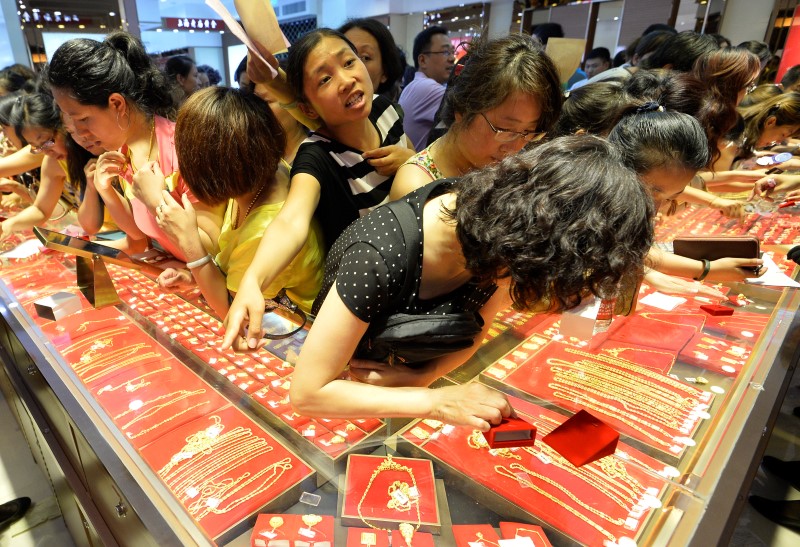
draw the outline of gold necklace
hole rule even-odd
[[[134,392],[152,383],[150,382],[145,382],[144,378],[154,374],[166,371],[171,370],[171,366],[167,366],[143,374],[126,381],[127,382],[113,386],[109,384],[97,390],[97,395],[107,392],[112,392],[124,387],[126,392]]]
[[[152,151],[155,132],[155,122],[154,118],[152,123],[148,148],[148,153],[146,163],[150,162],[151,158]],[[136,173],[139,169],[135,167],[133,160],[133,156],[132,149],[129,145],[127,152],[127,158],[130,164],[132,173]]]
[[[242,222],[244,222],[251,211],[256,202],[264,190],[267,184],[263,184],[259,189],[251,201],[246,210],[243,219],[242,217]],[[233,229],[237,229],[239,226],[239,207],[237,202],[235,221],[232,227]]]
[[[521,483],[568,511],[595,529],[612,542],[616,543],[616,537],[597,523],[570,505],[567,504],[555,496],[547,492],[533,483],[533,482],[518,475],[509,469],[502,465],[496,465],[494,469],[496,473],[510,479],[518,484]]]
[[[201,402],[186,408],[167,418],[145,429],[141,430],[137,433],[133,433],[127,432],[126,435],[129,439],[134,439],[146,434],[153,430],[154,430],[168,422],[173,420],[182,415],[195,409],[210,403],[210,401],[201,401]]]
[[[393,460],[390,454],[381,462],[373,472],[371,476],[360,500],[357,506],[357,510],[360,520],[366,525],[373,529],[391,532],[391,530],[375,526],[365,519],[362,512],[362,506],[374,482],[378,475],[385,471],[402,471],[408,473],[411,480],[413,488],[418,492],[417,485],[413,471],[410,467],[399,464]],[[421,524],[421,516],[418,500],[415,504],[416,510],[417,522],[413,530],[417,531]]]

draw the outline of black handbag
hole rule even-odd
[[[397,363],[413,366],[449,353],[468,348],[474,344],[475,338],[481,331],[484,323],[479,312],[464,312],[433,315],[397,313],[372,322],[359,343],[354,356],[357,358],[383,362],[393,365]],[[410,204],[400,199],[387,205],[399,221],[408,257],[403,289],[393,301],[391,309],[399,309],[404,301],[410,303],[413,299],[413,285],[418,267],[419,247],[421,243],[418,234],[417,218]]]

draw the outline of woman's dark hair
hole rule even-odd
[[[655,102],[662,106],[669,111],[679,112],[693,116],[697,116],[706,99],[707,89],[704,83],[688,73],[665,70],[653,70],[649,71],[639,70],[623,83],[624,92],[632,99],[632,103],[638,107],[647,102]]]
[[[336,30],[328,28],[320,28],[307,33],[290,47],[286,72],[289,86],[298,100],[305,101],[306,99],[303,86],[304,80],[304,71],[306,60],[316,46],[326,37],[339,38],[348,45],[353,52],[357,55],[357,50],[353,44],[340,32]]]
[[[190,73],[192,68],[196,65],[195,61],[190,57],[186,55],[177,55],[169,58],[165,64],[165,72],[167,76],[171,81],[175,81],[178,75],[185,77]]]
[[[202,202],[213,205],[251,192],[266,184],[274,183],[277,167],[284,150],[286,137],[282,128],[267,104],[256,95],[232,88],[215,86],[197,91],[188,98],[179,111],[175,131],[175,147],[181,174],[196,197]],[[220,159],[227,160],[223,165]]]
[[[784,91],[780,85],[770,83],[760,85],[751,92],[747,94],[739,104],[739,108],[744,108],[752,106],[781,95]]]
[[[646,57],[654,52],[666,42],[676,35],[676,32],[664,31],[654,31],[641,37],[638,42],[631,58],[637,57],[638,66],[642,65]]]
[[[559,75],[555,65],[538,43],[529,36],[521,34],[511,34],[499,39],[478,39],[468,45],[467,53],[468,59],[460,73],[448,88],[442,108],[441,119],[448,127],[454,123],[456,112],[462,116],[462,125],[467,126],[475,116],[498,106],[515,91],[535,97],[541,108],[541,116],[538,121],[537,131],[549,131],[558,118],[561,108],[562,99]]]
[[[198,73],[199,72],[206,74],[209,80],[209,85],[215,86],[219,84],[222,79],[219,71],[208,65],[201,65],[197,66]]]
[[[46,79],[52,87],[68,90],[71,95],[82,104],[107,108],[110,94],[119,93],[147,114],[157,114],[169,117],[174,113],[174,105],[165,76],[153,63],[139,39],[123,31],[111,32],[102,42],[89,39],[73,39],[64,43],[56,50],[46,71]]]
[[[0,97],[0,125],[7,126],[14,126],[12,114],[17,104],[21,101],[22,94],[18,92],[13,93]]]
[[[731,47],[732,44],[729,38],[717,33],[711,34],[717,43],[719,47],[723,48],[724,47]]]
[[[624,164],[641,176],[656,168],[677,168],[695,171],[705,168],[710,159],[707,139],[703,128],[692,116],[677,112],[644,111],[623,117],[610,133],[607,140],[617,145],[622,155]]]
[[[52,96],[44,93],[36,93],[20,96],[10,115],[10,119],[21,142],[27,145],[28,143],[22,134],[23,129],[27,127],[38,127],[55,131],[62,131],[63,127],[59,110]]]
[[[647,191],[633,172],[622,164],[622,158],[615,146],[600,138],[583,135],[562,137],[509,157],[500,162],[461,177],[453,185],[457,197],[455,209],[444,213],[456,222],[456,233],[466,260],[466,267],[485,284],[503,278],[511,278],[510,293],[516,305],[524,309],[539,308],[544,301],[553,312],[573,308],[589,293],[605,298],[617,295],[619,284],[628,284],[642,275],[644,262],[653,238],[654,207]]]
[[[447,28],[440,26],[429,26],[417,34],[413,42],[412,51],[414,65],[415,69],[419,70],[419,56],[422,52],[430,49],[432,37],[438,34],[441,34],[447,36],[448,32]]]
[[[758,58],[747,50],[738,47],[718,49],[704,54],[698,58],[693,69],[693,75],[706,84],[708,91],[707,99],[696,116],[706,130],[707,135],[712,152],[712,164],[721,155],[718,147],[720,139],[730,131],[736,124],[738,116],[736,109],[739,93],[746,89],[760,70],[760,64]]]
[[[6,93],[13,93],[19,91],[31,92],[34,91],[36,76],[34,72],[29,68],[20,64],[13,64],[0,70],[0,90]]]
[[[80,195],[82,200],[85,192],[87,182],[84,167],[89,160],[98,157],[81,146],[73,139],[71,134],[66,133],[65,141],[67,153],[67,174],[70,181],[76,187],[80,189]]]
[[[670,69],[686,72],[691,70],[697,58],[707,52],[720,49],[712,36],[689,31],[684,31],[672,36],[639,65],[643,68],[648,69],[665,68],[668,64]]]
[[[568,97],[563,103],[560,115],[552,131],[554,137],[573,135],[580,130],[593,135],[606,135],[617,122],[622,111],[629,106],[629,99],[623,91],[622,83],[614,81],[601,81],[583,86],[570,92]]]
[[[377,42],[381,55],[383,72],[386,78],[374,91],[378,94],[383,94],[391,90],[403,75],[403,67],[395,41],[391,34],[385,25],[373,19],[367,18],[360,18],[358,19],[352,19],[348,21],[337,30],[343,34],[354,28],[360,29],[370,34]]]
[[[741,43],[736,47],[745,49],[757,56],[762,66],[769,62],[773,55],[766,43],[754,40],[750,40]]]

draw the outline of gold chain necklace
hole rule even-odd
[[[146,163],[150,161],[152,152],[155,130],[155,119],[153,119],[151,129],[149,142],[148,149],[148,153]],[[131,167],[131,171],[135,174],[138,170],[135,166],[133,160],[133,155],[131,147],[129,145],[128,150],[127,157]]]
[[[391,455],[388,455],[378,466],[373,472],[370,478],[357,507],[357,511],[360,519],[363,523],[373,529],[391,532],[391,530],[375,526],[366,520],[362,512],[362,506],[376,478],[384,471],[402,471],[408,473],[412,482],[412,486],[418,493],[417,485],[413,471],[410,467],[399,464],[393,460]],[[417,521],[413,529],[414,533],[418,530],[421,524],[421,516],[418,500],[415,504]],[[402,529],[409,530],[407,526]],[[409,524],[403,522],[400,526],[404,524]],[[408,538],[406,540],[408,544]]]
[[[242,219],[242,222],[244,222],[262,193],[266,186],[265,184],[260,187],[258,191],[253,198],[248,206]],[[237,203],[235,221],[232,227],[233,229],[237,229],[239,226],[239,207]]]

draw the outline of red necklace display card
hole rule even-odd
[[[348,531],[346,547],[390,547],[389,536],[388,532],[382,529],[360,528],[348,528]]]
[[[666,492],[667,481],[664,477],[676,477],[679,471],[623,443],[619,443],[615,454],[578,468],[569,463],[551,448],[538,440],[535,446],[512,449],[491,450],[480,432],[466,427],[442,426],[421,442],[410,432],[417,428],[430,426],[418,420],[401,433],[402,438],[419,446],[421,450],[480,484],[489,491],[583,544],[600,546],[606,541],[614,542],[623,537],[634,539],[647,521],[649,515],[661,505],[660,497]],[[520,416],[537,427],[539,437],[546,435],[565,421],[566,417],[529,402],[510,397],[509,401]]]
[[[429,460],[399,457],[391,457],[392,463],[409,469],[398,469],[393,467],[381,470],[379,466],[387,462],[387,457],[350,454],[348,460],[342,506],[342,517],[343,523],[357,526],[365,523],[382,528],[394,528],[400,523],[406,522],[415,526],[420,523],[419,531],[430,531],[437,532],[441,524],[432,465]]]
[[[505,539],[513,539],[521,537],[526,537],[531,539],[535,547],[552,547],[552,545],[546,536],[543,529],[539,526],[523,523],[505,522],[499,522],[502,537]]]
[[[766,326],[770,318],[770,314],[761,314],[737,310],[733,316],[708,317],[705,330],[726,335],[739,340],[754,340],[758,338]]]
[[[456,543],[456,547],[499,547],[498,541],[501,539],[491,525],[485,524],[473,524],[469,525],[453,525],[452,530]]]
[[[609,340],[627,343],[650,348],[669,351],[677,353],[686,345],[693,335],[702,329],[706,316],[700,313],[684,314],[645,312],[630,317],[616,318],[610,330]]]
[[[702,333],[695,335],[679,355],[680,360],[686,363],[711,371],[731,377],[736,377],[749,357],[752,350],[751,346],[745,343],[722,339],[709,334]]]
[[[124,325],[131,324],[129,319],[112,306],[100,309],[89,308],[55,322],[43,320],[40,324],[41,329],[57,348],[63,348],[96,333],[102,334],[103,330],[112,330]]]
[[[267,506],[280,495],[313,474],[313,470],[264,430],[235,407],[229,405],[184,424],[140,450],[142,456],[209,536],[216,537],[262,508]]]
[[[679,456],[692,441],[690,437],[701,422],[703,414],[709,407],[714,394],[683,383],[669,376],[657,373],[624,358],[592,353],[553,341],[532,359],[515,370],[504,380],[505,384],[540,400],[551,401],[568,410],[575,412],[585,408],[619,432],[666,452]]]
[[[256,523],[251,534],[251,547],[291,547],[293,531],[300,526],[294,522],[299,520],[301,516],[290,514],[270,514],[260,513],[257,518]]]

